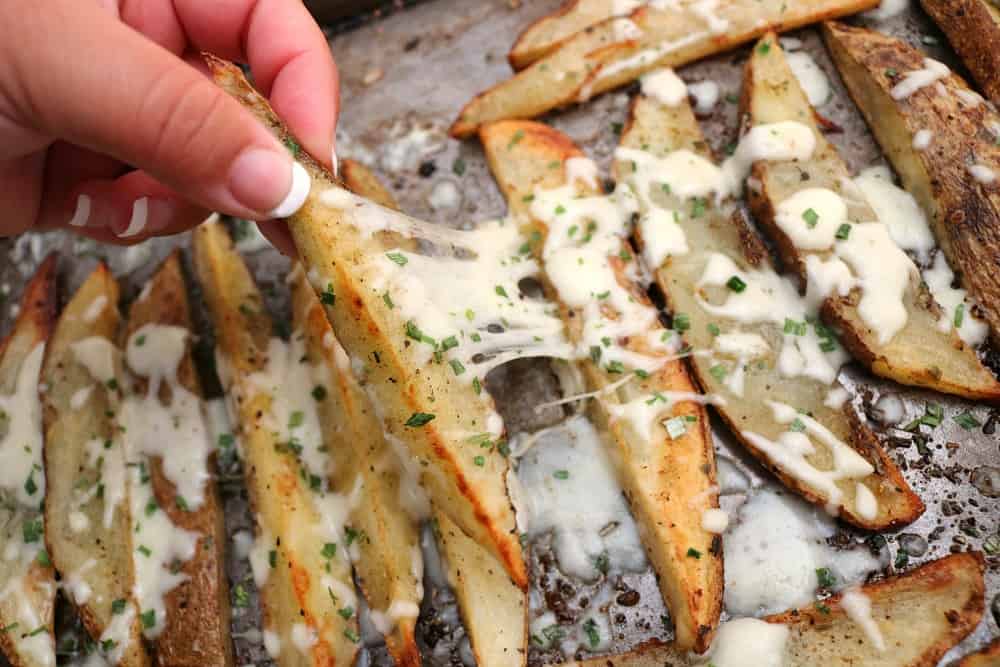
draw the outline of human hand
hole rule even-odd
[[[291,191],[293,160],[288,150],[234,100],[217,88],[205,75],[198,52],[207,51],[227,59],[249,63],[255,82],[309,153],[330,166],[339,101],[338,76],[324,36],[299,0],[3,0],[0,4],[0,212],[0,237],[35,229],[72,228],[99,241],[128,244],[153,236],[173,234],[197,225],[212,210],[261,222],[262,231],[285,253],[295,252],[283,223],[267,219]]]

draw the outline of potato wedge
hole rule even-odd
[[[637,181],[659,163],[637,169],[638,160],[666,160],[685,151],[703,161],[712,159],[692,110],[686,102],[669,108],[646,96],[639,96],[634,103],[616,155],[615,176],[636,189],[648,188],[655,201],[643,210],[636,236],[649,264],[656,264],[655,277],[676,322],[682,315],[686,320],[683,338],[698,353],[690,359],[693,371],[704,391],[725,397],[725,404],[714,407],[743,445],[790,488],[811,502],[836,510],[844,520],[866,529],[883,529],[912,522],[925,508],[871,431],[856,416],[836,378],[837,350],[825,356],[821,351],[822,340],[810,328],[803,337],[785,333],[782,322],[765,317],[742,323],[730,313],[712,308],[728,303],[731,288],[701,284],[711,262],[730,263],[734,275],[741,276],[748,290],[764,289],[778,302],[799,300],[793,283],[776,275],[766,248],[741,215],[729,215],[710,200],[680,198],[676,179],[672,191],[657,179],[648,184]],[[781,448],[772,449],[766,444],[780,441],[790,425],[776,421],[767,402],[791,406],[795,413],[807,414],[833,436],[862,456],[874,470],[867,474],[852,474],[835,481],[835,488],[820,480],[800,476],[792,463],[783,459]],[[675,219],[664,224],[679,226],[689,250],[650,260],[650,247],[659,241],[643,234],[660,233],[660,227],[646,227],[644,220],[657,220],[647,208],[655,206],[662,211],[681,211]],[[818,372],[785,373],[779,360],[786,347],[819,355],[829,366],[827,378]],[[733,336],[759,337],[763,348],[755,358],[740,362],[740,354],[729,353],[720,341],[738,339]],[[817,446],[803,461],[818,470],[829,471],[836,467],[831,449]],[[875,515],[859,512],[858,499],[862,485],[876,499]]]
[[[446,560],[450,584],[456,595],[472,649],[479,667],[512,667],[526,664],[527,652],[526,594],[512,582],[506,572],[489,552],[459,530],[443,511],[435,511],[438,543]],[[347,187],[357,194],[390,208],[399,210],[396,201],[372,173],[361,164],[346,159],[341,165],[341,174]],[[362,425],[367,421],[371,422],[367,430],[372,435],[381,429],[371,413],[370,405],[351,374],[345,369],[339,377],[346,399],[360,413],[355,423]],[[384,440],[369,435],[356,438],[357,442],[369,442],[374,447],[385,448]],[[376,594],[366,587],[362,566],[359,562],[356,567],[368,596]],[[385,490],[393,488],[398,484],[386,479]],[[397,664],[407,664],[394,653]],[[382,456],[375,454],[365,458],[377,460]]]
[[[20,313],[9,336],[0,345],[0,455],[5,471],[0,482],[0,541],[8,548],[18,544],[16,557],[0,559],[0,652],[13,667],[51,667],[55,665],[54,610],[56,591],[55,573],[44,547],[41,501],[45,493],[45,481],[42,463],[42,420],[38,385],[45,344],[54,323],[56,304],[55,274],[56,258],[53,254],[43,262],[27,286],[21,299]]]
[[[977,97],[957,74],[949,73],[932,86],[920,89],[901,100],[893,99],[891,90],[911,71],[925,67],[923,53],[891,37],[867,30],[831,23],[824,27],[824,37],[832,56],[851,95],[902,182],[926,212],[939,245],[966,290],[978,304],[983,318],[990,326],[992,342],[1000,344],[1000,277],[994,269],[1000,246],[1000,192],[989,174],[1000,174],[1000,151],[996,133],[1000,132],[1000,114]],[[929,130],[933,136],[928,150],[915,150],[913,141],[920,130]],[[972,170],[977,166],[985,170],[978,181]]]
[[[527,611],[527,596],[515,585],[500,564],[490,553],[462,532],[443,511],[435,511],[436,533],[445,562],[448,579],[458,601],[463,621],[478,667],[516,667],[526,665],[528,652]]]
[[[611,290],[604,300],[603,315],[595,315],[584,305],[562,301],[559,309],[571,340],[585,347],[585,330],[601,317],[610,317],[608,324],[597,324],[610,335],[589,361],[580,362],[590,391],[601,391],[594,402],[596,421],[610,433],[611,460],[616,461],[620,482],[644,537],[643,541],[673,620],[678,644],[701,652],[708,647],[721,610],[722,560],[720,537],[702,528],[702,513],[717,507],[714,449],[707,415],[683,361],[672,358],[673,352],[659,342],[670,338],[641,288],[629,276],[631,258],[625,239],[616,239],[604,260],[612,267],[608,275],[615,285],[592,284],[594,291]],[[597,196],[596,184],[571,183],[569,160],[583,158],[583,154],[566,136],[545,125],[528,121],[504,121],[483,126],[480,135],[490,167],[525,238],[537,238],[532,244],[554,301],[564,297],[553,277],[558,250],[547,259],[550,227],[535,215],[537,208],[528,206],[529,200],[567,184],[584,196]],[[616,289],[623,290],[623,299],[641,306],[649,320],[619,335],[612,332],[614,320],[620,328],[643,314],[617,310]],[[632,410],[666,396],[660,410],[636,420],[628,417]],[[642,370],[630,381],[620,383],[623,373],[634,373],[637,367],[627,361],[633,357],[653,362],[649,372]],[[678,432],[672,433],[658,425],[665,420],[677,420]],[[581,229],[594,222],[585,210],[578,224]],[[584,265],[580,272],[599,272],[600,267]],[[610,359],[620,353],[625,363]]]
[[[358,539],[366,539],[346,523],[352,501],[352,489],[326,488],[324,448],[333,447],[319,429],[313,393],[316,385],[300,334],[287,343],[271,337],[272,321],[263,307],[262,296],[221,222],[202,224],[194,233],[195,264],[215,329],[220,377],[240,430],[244,473],[257,525],[257,538],[250,558],[263,603],[266,646],[281,667],[349,666],[353,664],[359,641],[354,587],[347,553]]]
[[[804,92],[786,61],[775,34],[763,37],[747,63],[742,108],[754,125],[793,121],[811,128],[816,144],[809,160],[759,160],[753,164],[752,176],[760,186],[748,188],[748,201],[756,219],[775,242],[785,267],[798,277],[804,290],[829,279],[834,274],[825,267],[842,268],[853,282],[843,288],[837,277],[822,305],[823,321],[840,331],[841,340],[854,357],[878,375],[909,385],[924,387],[969,398],[991,400],[1000,399],[1000,382],[979,360],[974,349],[962,341],[953,327],[944,332],[937,327],[943,315],[915,266],[894,243],[868,203],[853,185],[847,165],[820,131]],[[835,219],[845,226],[844,240],[834,236],[841,233]],[[813,269],[813,260],[824,263],[824,269]]]
[[[320,295],[334,330],[355,365],[367,372],[358,378],[380,411],[379,416],[389,436],[405,443],[423,471],[423,483],[433,498],[471,538],[491,549],[520,587],[527,588],[527,575],[505,481],[508,463],[497,446],[471,454],[467,440],[487,434],[495,441],[503,436],[503,424],[487,392],[482,392],[479,379],[470,382],[471,372],[460,378],[444,360],[439,342],[423,335],[394,303],[384,288],[392,250],[409,247],[415,234],[445,235],[450,241],[458,237],[361,199],[340,188],[314,159],[300,152],[299,159],[312,179],[312,190],[303,208],[287,220],[307,270],[307,276]],[[236,67],[211,57],[209,61],[217,84],[241,101],[269,128],[282,138],[289,136],[265,100],[254,91]],[[432,364],[427,362],[431,342],[435,353]]]
[[[625,6],[627,15],[639,2],[628,2],[624,3],[614,0],[569,0],[556,11],[532,23],[519,36],[508,54],[508,60],[514,70],[521,70],[555,50],[566,41],[585,29],[617,15],[616,10],[621,5]]]
[[[329,377],[329,384],[324,386],[317,407],[321,424],[329,435],[329,472],[334,488],[352,488],[360,478],[359,498],[350,514],[350,525],[368,538],[357,541],[358,554],[352,561],[378,630],[384,633],[389,650],[398,667],[412,667],[420,664],[420,652],[415,640],[415,628],[423,593],[423,570],[419,539],[419,507],[405,507],[403,502],[413,500],[418,505],[427,503],[423,498],[413,499],[403,483],[396,454],[382,436],[381,426],[367,397],[354,379],[346,355],[337,342],[321,305],[301,268],[297,267],[292,278],[292,298],[296,335],[304,335],[307,354],[311,362],[323,366]]]
[[[994,639],[989,645],[974,653],[967,655],[958,662],[956,667],[1000,667],[1000,639]]]
[[[836,595],[815,605],[765,618],[768,623],[786,625],[790,631],[785,643],[783,666],[788,667],[814,667],[818,665],[863,665],[867,667],[933,667],[947,651],[975,629],[983,613],[984,601],[983,561],[980,554],[962,553],[948,556],[879,582],[862,586],[861,591],[871,601],[871,615],[886,645],[886,650],[878,651],[858,624],[848,616],[841,604],[842,596]],[[626,655],[567,663],[575,667],[658,667],[668,664],[680,667],[704,664],[703,660],[693,659],[673,645],[648,645]]]
[[[876,0],[724,0],[718,3],[690,2],[662,9],[647,5],[635,10],[626,22],[619,18],[608,19],[574,36],[556,50],[513,77],[481,93],[466,105],[450,129],[452,136],[459,138],[471,137],[483,124],[498,120],[533,118],[555,108],[586,100],[595,95],[629,83],[650,70],[666,66],[676,67],[729,49],[754,39],[771,30],[783,31],[868,9],[877,4]]]
[[[989,0],[921,0],[922,7],[931,16],[947,37],[949,42],[962,59],[964,63],[989,99],[996,104],[1000,102],[1000,8]]]
[[[151,500],[159,507],[151,516],[135,515],[134,540],[142,542],[146,530],[158,530],[156,511],[162,511],[171,525],[187,534],[181,538],[192,541],[194,547],[190,558],[179,563],[180,581],[163,596],[164,618],[156,620],[159,631],[151,640],[154,663],[166,667],[228,666],[233,664],[228,581],[225,572],[223,511],[212,480],[207,476],[214,467],[214,453],[206,439],[203,416],[199,424],[187,423],[177,426],[184,430],[169,437],[170,455],[176,461],[198,455],[200,446],[205,448],[204,458],[177,472],[194,480],[205,476],[197,505],[192,498],[185,498],[165,470],[163,458],[127,448],[131,472],[148,469],[148,480],[136,487],[132,478],[133,507],[141,507]],[[142,294],[131,306],[122,339],[122,350],[142,339],[140,347],[153,347],[164,332],[179,329],[187,332],[180,364],[175,370],[177,384],[200,400],[201,388],[191,354],[192,320],[179,256],[176,252],[167,258]],[[128,425],[125,438],[149,438],[143,431],[152,424],[152,412],[147,403],[139,402],[136,414],[142,414],[142,422]],[[131,374],[133,395],[125,401],[147,396],[150,379],[129,367],[126,356],[126,369]],[[149,398],[169,407],[176,398],[171,384],[158,377],[159,395]],[[199,400],[194,412],[204,412]]]
[[[119,334],[120,316],[118,312],[119,287],[103,263],[96,268],[64,308],[46,350],[42,374],[45,436],[45,471],[47,486],[45,501],[46,544],[51,559],[89,634],[98,642],[110,663],[131,667],[146,667],[152,663],[142,640],[140,614],[132,594],[134,579],[132,522],[127,493],[125,453],[114,417],[120,406],[121,358],[115,343]]]

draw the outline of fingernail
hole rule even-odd
[[[149,213],[149,201],[147,197],[143,197],[136,200],[133,204],[130,219],[127,227],[122,231],[116,234],[121,238],[127,238],[136,236],[140,234],[146,229]]]
[[[285,217],[297,210],[305,200],[309,187],[309,178],[302,167],[290,159],[287,153],[260,148],[251,148],[245,150],[237,156],[230,169],[228,186],[232,195],[240,204],[267,217]]]
[[[336,152],[336,145],[331,150],[331,164],[332,174],[335,178],[339,178],[339,159]]]
[[[86,225],[90,217],[91,211],[91,199],[88,195],[80,194],[77,199],[76,206],[74,213],[68,224],[74,227],[82,227]]]

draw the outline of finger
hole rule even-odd
[[[72,0],[46,0],[46,11],[34,11],[33,0],[6,0],[0,4],[0,61],[13,70],[14,112],[19,122],[142,168],[175,191],[182,192],[203,207],[254,219],[273,218],[274,212],[292,194],[303,199],[308,190],[308,177],[301,168],[295,169],[289,153],[246,111],[188,65],[93,5]],[[33,38],[50,41],[49,47],[26,49],[22,41]]]
[[[130,168],[111,157],[60,141],[53,144],[47,151],[40,209],[37,214],[34,227],[42,230],[66,227],[82,227],[92,223],[89,200],[81,200],[74,189],[84,181],[114,179],[128,172]]]
[[[263,221],[258,224],[260,231],[276,249],[284,255],[293,259],[298,257],[297,250],[287,225],[280,221]]]
[[[286,0],[223,0],[207,3],[202,0],[172,0],[179,20],[193,47],[231,59],[248,61],[256,84],[269,98],[273,107],[307,151],[331,168],[336,123],[339,107],[339,78],[326,38],[303,4]]]
[[[37,152],[23,157],[0,161],[0,194],[0,238],[21,233],[32,227],[36,219],[41,198],[40,186],[44,169],[44,152]]]

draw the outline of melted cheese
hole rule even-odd
[[[675,404],[681,402],[691,402],[701,404],[725,405],[725,400],[722,396],[709,395],[687,392],[661,391],[654,394],[642,396],[626,403],[618,404],[611,403],[606,406],[614,420],[623,420],[628,423],[631,429],[645,441],[650,441],[653,437],[653,424],[664,422],[671,413]]]
[[[754,616],[774,613],[807,605],[813,600],[819,584],[816,571],[822,567],[829,570],[838,588],[864,581],[867,576],[880,568],[880,562],[873,557],[865,545],[858,544],[848,550],[830,547],[826,541],[837,532],[836,522],[828,515],[798,498],[781,491],[766,487],[753,494],[740,509],[737,521],[732,523],[724,539],[725,579],[724,600],[727,613],[737,616]]]
[[[37,344],[23,360],[18,371],[13,393],[9,395],[0,394],[0,492],[5,492],[26,508],[37,508],[45,494],[45,479],[42,460],[42,409],[38,394],[38,380],[44,354],[44,344]]]
[[[963,341],[971,345],[979,345],[985,342],[989,332],[987,323],[975,316],[975,303],[964,289],[954,287],[955,277],[947,262],[943,252],[938,251],[930,268],[923,271],[924,280],[943,312],[938,324],[939,331],[947,331],[955,327]]]
[[[800,51],[785,54],[786,61],[806,95],[810,104],[814,107],[822,106],[832,98],[832,93],[829,79],[810,54]]]
[[[712,664],[716,667],[746,667],[748,658],[752,655],[754,667],[782,667],[784,663],[785,646],[789,635],[789,628],[779,624],[772,624],[752,618],[736,618],[720,624],[709,654]]]
[[[912,143],[913,148],[920,151],[926,150],[930,145],[933,138],[933,131],[925,128],[920,130],[915,133]]]
[[[871,600],[857,588],[853,588],[844,592],[841,601],[841,606],[850,619],[861,628],[869,642],[880,652],[886,651],[886,645],[881,631],[872,616],[871,609]]]
[[[791,406],[769,400],[767,404],[771,409],[778,424],[789,424],[790,428],[773,441],[751,431],[745,431],[741,434],[755,447],[765,453],[772,462],[785,473],[819,491],[827,497],[828,506],[832,509],[842,502],[843,494],[836,482],[847,479],[861,479],[871,474],[875,469],[852,448],[838,439],[828,429],[808,415],[798,413]],[[833,460],[833,467],[828,470],[821,470],[812,465],[806,458],[816,451],[815,447],[817,442],[827,448]]]
[[[116,351],[112,343],[105,338],[95,336],[83,339],[71,344],[71,350],[76,361],[86,369],[93,379],[105,384],[115,378],[115,359]]]
[[[921,261],[925,261],[935,246],[935,240],[923,210],[917,203],[913,196],[893,183],[891,174],[888,168],[883,166],[875,166],[862,171],[853,181],[860,190],[868,204],[876,214],[877,219],[886,227],[893,241],[902,249],[912,253]]]
[[[688,95],[688,89],[683,80],[675,74],[674,70],[670,68],[661,68],[643,75],[640,79],[642,93],[668,107],[674,107],[685,101]]]
[[[709,80],[704,80],[689,85],[688,89],[695,102],[694,109],[697,114],[703,116],[710,114],[718,103],[720,96],[720,87],[716,82]]]
[[[45,622],[36,609],[29,601],[29,594],[25,574],[11,578],[0,592],[0,601],[5,602],[9,597],[16,601],[16,616],[13,620],[17,627],[3,630],[19,652],[24,655],[31,656],[37,665],[50,666],[56,665],[55,644],[53,636],[45,626]],[[34,560],[25,562],[25,567],[30,567]],[[40,632],[34,632],[40,628],[44,629]]]
[[[536,537],[551,533],[559,568],[569,575],[592,581],[600,575],[600,564],[604,558],[607,566],[617,571],[641,572],[647,565],[636,525],[629,511],[598,433],[584,417],[573,417],[564,423],[533,435],[528,441],[515,442],[515,452],[521,452],[517,478],[520,483],[518,498],[519,519],[526,520],[529,535]]]
[[[924,58],[924,68],[908,72],[903,79],[894,85],[890,92],[891,97],[896,100],[903,100],[919,90],[935,83],[947,76],[951,72],[947,66],[931,58]]]

